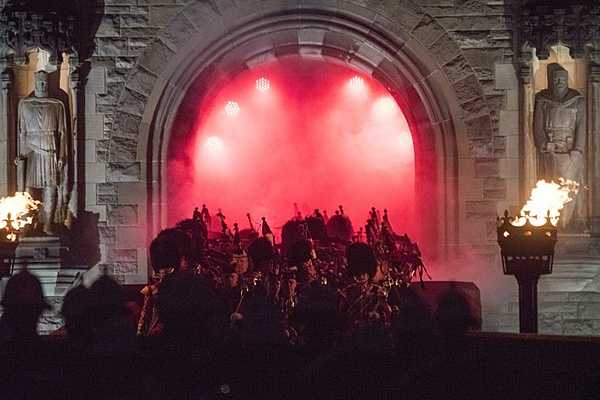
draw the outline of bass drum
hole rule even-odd
[[[354,233],[353,226],[351,220],[345,215],[337,214],[328,219],[326,226],[327,234],[328,238],[332,241],[347,244],[351,243]]]
[[[314,216],[310,216],[305,218],[305,223],[312,239],[320,243],[324,244],[328,242],[327,228],[325,223],[323,219]]]

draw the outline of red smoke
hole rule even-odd
[[[413,234],[414,212],[414,150],[408,126],[403,115],[384,87],[366,75],[361,75],[342,65],[290,57],[243,72],[234,78],[209,101],[198,105],[197,124],[186,147],[175,151],[191,161],[192,166],[183,161],[171,161],[169,165],[169,224],[190,216],[194,207],[206,204],[213,215],[221,207],[229,225],[238,222],[242,228],[247,226],[246,213],[250,212],[257,223],[264,215],[275,232],[294,214],[293,204],[297,203],[303,215],[309,214],[316,208],[327,211],[331,216],[341,203],[353,222],[355,230],[364,225],[370,207],[387,208],[396,232]],[[224,111],[229,101],[235,101],[240,107],[235,117]],[[256,80],[263,77],[269,80],[269,90],[257,90]],[[364,84],[349,83],[354,76],[361,76]]]

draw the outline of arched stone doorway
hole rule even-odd
[[[358,234],[361,230],[372,206],[377,207],[382,215],[386,209],[393,227],[421,243],[419,217],[414,210],[414,150],[409,127],[397,104],[380,82],[337,58],[322,55],[316,56],[301,54],[289,54],[255,64],[224,81],[205,90],[203,76],[191,87],[175,122],[167,157],[167,177],[163,185],[168,193],[167,222],[172,225],[189,216],[191,210],[205,203],[213,215],[220,208],[224,214],[228,225],[237,222],[241,228],[248,226],[248,212],[255,228],[260,225],[261,217],[265,217],[278,239],[282,225],[299,213],[303,216],[311,215],[316,208],[327,217],[342,207]],[[217,218],[213,218],[213,231],[220,232],[222,228]]]
[[[215,9],[205,3],[194,3],[185,7],[159,35],[159,39],[141,56],[121,95],[110,142],[108,174],[117,182],[122,175],[144,182],[147,190],[139,199],[138,208],[148,224],[148,240],[166,225],[166,209],[170,203],[165,188],[167,150],[171,137],[187,130],[185,116],[194,96],[203,96],[208,89],[219,85],[238,72],[263,61],[291,54],[335,59],[369,74],[384,85],[395,98],[406,117],[412,133],[415,151],[416,187],[426,236],[432,244],[432,253],[443,256],[454,252],[461,242],[460,232],[464,227],[465,206],[459,202],[459,186],[469,187],[473,174],[458,172],[473,169],[473,147],[491,141],[491,121],[481,88],[471,68],[459,49],[441,26],[412,3],[404,2],[376,5],[363,1],[339,1],[245,2],[242,8],[229,8],[226,2],[217,1]],[[134,155],[118,150],[132,143],[138,147]],[[459,107],[468,99],[475,99],[470,107]]]

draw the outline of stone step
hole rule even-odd
[[[573,318],[561,313],[540,312],[538,319],[538,332],[544,334],[569,335],[580,335],[593,336],[600,335],[600,318]],[[492,313],[486,314],[483,323],[483,331],[509,332],[519,332],[519,318],[518,313]]]
[[[568,277],[557,277],[553,279],[546,279],[539,282],[538,287],[538,291],[560,291],[562,290],[570,292],[575,291],[598,290],[597,283],[593,281],[595,280],[590,278]]]
[[[600,319],[600,302],[542,302],[538,304],[538,314],[544,314],[551,315],[554,313],[560,313],[565,318],[583,319],[596,318]],[[508,313],[514,313],[518,314],[519,308],[518,302],[509,302],[507,309]]]
[[[600,257],[582,257],[580,258],[570,258],[555,262],[552,274],[541,277],[537,288],[541,291],[600,291]]]
[[[600,257],[595,258],[587,257],[583,257],[579,258],[572,258],[558,259],[554,259],[554,266],[573,265],[596,265],[600,264]]]
[[[552,304],[563,304],[572,303],[577,304],[596,303],[600,303],[600,292],[584,291],[573,292],[551,291],[538,291],[538,306],[545,303]],[[518,304],[518,294],[514,294],[508,299],[503,308],[503,311],[507,311],[508,304]]]
[[[542,291],[538,293],[538,303],[547,302],[600,302],[600,292],[590,291],[578,291],[574,292],[560,291],[555,292],[551,291]]]
[[[597,238],[592,238],[587,235],[579,235],[559,234],[557,243],[555,249],[555,253],[558,257],[565,256],[600,256],[600,240]]]
[[[519,319],[518,314],[506,312],[492,312],[484,314],[482,324],[482,329],[485,331],[508,332],[519,332]]]

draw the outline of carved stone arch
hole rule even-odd
[[[190,93],[202,94],[203,88],[265,59],[290,54],[333,58],[366,72],[384,84],[397,100],[410,125],[416,152],[415,161],[419,195],[439,200],[435,208],[429,204],[421,210],[427,228],[425,235],[435,242],[440,255],[448,253],[458,246],[464,210],[458,199],[459,185],[469,185],[468,179],[460,176],[461,163],[472,162],[472,157],[491,157],[492,124],[482,88],[471,67],[455,43],[437,21],[409,1],[299,1],[286,2],[256,1],[243,2],[242,8],[230,7],[229,1],[195,2],[185,7],[158,36],[157,40],[146,50],[129,76],[120,98],[110,139],[108,175],[114,181],[141,181],[146,183],[147,197],[145,205],[149,239],[166,225],[164,209],[169,205],[165,185],[167,151],[172,135],[180,134],[186,122],[182,116]],[[136,154],[118,150],[137,143]]]

